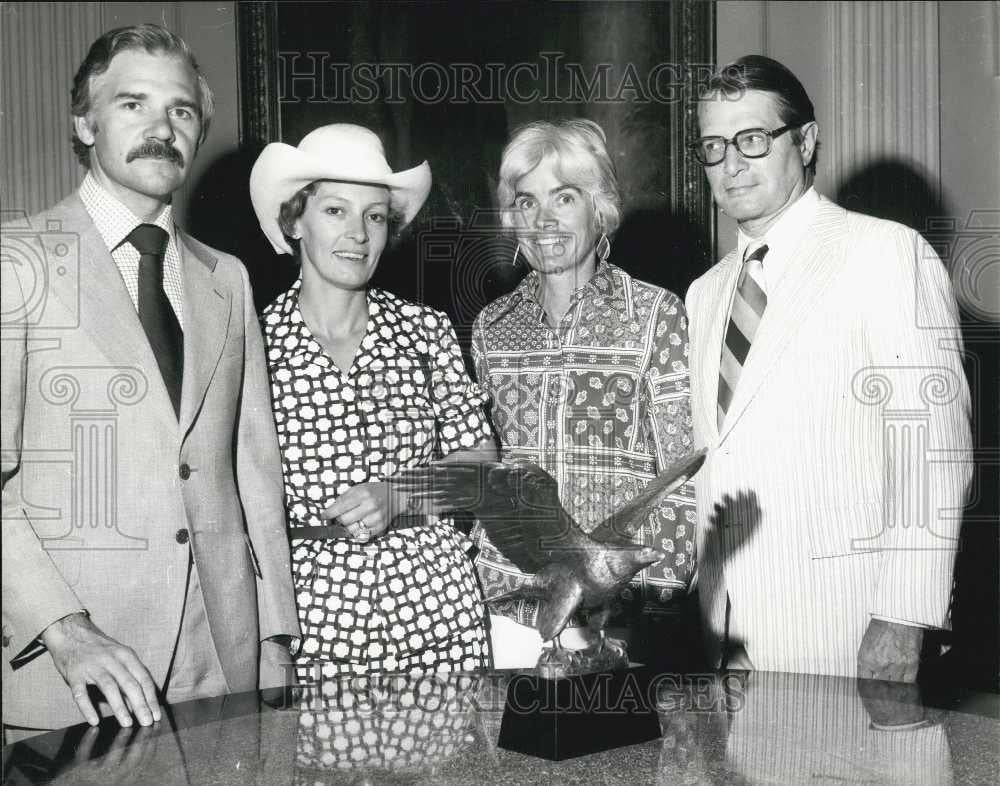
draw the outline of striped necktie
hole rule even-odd
[[[763,268],[762,261],[768,250],[768,245],[762,245],[744,259],[722,350],[718,394],[718,424],[720,429],[730,405],[743,367],[767,304],[767,296],[761,285]]]

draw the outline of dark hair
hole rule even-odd
[[[153,24],[141,24],[136,26],[117,28],[106,32],[92,44],[84,60],[74,76],[71,94],[71,112],[74,117],[84,117],[91,111],[91,79],[107,71],[113,58],[122,51],[141,50],[151,54],[162,54],[174,56],[186,62],[197,75],[198,95],[201,118],[201,132],[199,144],[206,138],[214,110],[214,99],[210,86],[201,72],[192,52],[184,40],[163,27]],[[89,168],[89,147],[79,139],[74,128],[72,141],[74,151],[83,167]]]
[[[299,240],[294,237],[294,225],[304,214],[309,197],[315,194],[319,183],[324,181],[318,180],[310,183],[300,189],[288,199],[280,204],[278,218],[278,225],[295,254],[297,260],[299,252]],[[403,216],[397,211],[390,209],[387,217],[389,245],[393,243],[398,237],[402,222]]]
[[[294,236],[294,226],[296,222],[304,213],[309,196],[315,193],[319,181],[313,181],[300,189],[291,197],[280,205],[278,219],[278,225],[282,232],[290,243],[296,242]]]
[[[783,64],[770,58],[758,55],[746,55],[725,66],[709,80],[704,95],[719,93],[729,96],[739,96],[750,90],[770,93],[774,97],[782,124],[796,126],[789,133],[796,146],[802,142],[801,126],[815,121],[814,107],[804,87],[795,75]],[[819,143],[818,141],[808,168],[811,172],[815,173]]]

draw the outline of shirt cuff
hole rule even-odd
[[[877,614],[870,614],[871,619],[875,619],[896,624],[923,629],[934,629],[934,627],[926,624]]]
[[[301,638],[285,634],[279,634],[263,639],[261,643],[271,642],[280,646],[286,647],[291,657],[295,657],[299,650],[301,645]]]

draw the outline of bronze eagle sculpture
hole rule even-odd
[[[615,598],[640,570],[665,558],[661,551],[631,540],[661,499],[678,488],[698,471],[705,458],[704,449],[673,465],[649,482],[638,495],[588,533],[566,512],[559,500],[557,483],[547,471],[530,462],[439,463],[403,471],[389,480],[408,496],[411,510],[436,511],[462,510],[471,512],[480,521],[493,545],[523,573],[530,575],[526,583],[513,591],[485,599],[487,603],[511,599],[532,599],[538,603],[537,628],[544,641],[555,639],[557,657],[562,657],[558,637],[576,610],[590,611],[587,626],[600,635],[599,650],[607,646],[603,629],[610,617]]]

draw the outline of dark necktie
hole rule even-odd
[[[758,282],[762,273],[762,261],[768,250],[768,245],[762,245],[746,258],[742,267],[722,350],[718,395],[718,424],[720,429],[733,397],[740,375],[767,304],[767,296]]]
[[[183,369],[183,334],[176,316],[163,288],[163,270],[164,254],[168,240],[168,233],[160,227],[149,224],[141,224],[132,231],[126,239],[140,254],[138,281],[138,309],[139,317],[152,349],[176,414],[179,418]]]

